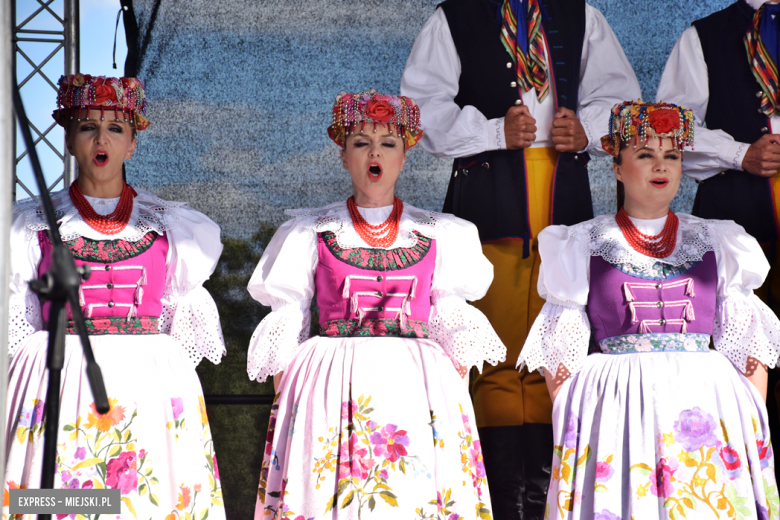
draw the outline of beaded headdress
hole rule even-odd
[[[618,157],[622,144],[634,140],[638,142],[645,141],[653,137],[659,138],[671,138],[673,147],[682,152],[685,146],[693,147],[694,141],[694,116],[692,111],[673,104],[663,103],[646,103],[627,101],[614,106],[611,112],[609,122],[609,133],[601,138],[601,144],[603,149],[614,157]]]
[[[143,81],[135,78],[119,78],[74,74],[59,78],[59,88],[57,98],[58,109],[53,112],[53,117],[57,123],[64,127],[69,119],[89,119],[89,109],[101,109],[101,120],[105,112],[112,113],[117,120],[121,113],[124,121],[128,121],[128,115],[134,119],[135,129],[139,131],[146,129],[150,124],[145,115],[146,104]]]
[[[372,89],[355,94],[342,92],[336,97],[332,111],[332,123],[328,128],[328,136],[341,147],[345,146],[347,136],[357,131],[362,133],[368,124],[374,126],[379,123],[395,126],[407,149],[414,147],[424,134],[420,126],[420,109],[412,99],[404,96],[383,95]]]

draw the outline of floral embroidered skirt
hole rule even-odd
[[[492,518],[483,461],[468,390],[442,348],[433,341],[392,337],[380,338],[313,338],[304,343],[283,378],[271,414],[255,515],[256,519],[286,518],[307,520],[315,518],[384,519],[397,518],[446,520]]]
[[[184,350],[166,334],[151,335],[103,335],[90,337],[96,359],[102,371],[111,407],[106,415],[97,414],[85,372],[85,363],[77,336],[66,336],[65,361],[63,370],[58,435],[58,455],[55,488],[112,488],[121,490],[122,512],[120,516],[100,515],[104,518],[172,520],[190,518],[224,519],[225,515],[216,459],[199,379]],[[46,363],[47,332],[31,335],[10,363],[7,402],[7,458],[2,519],[8,518],[8,488],[39,488],[43,449],[43,414],[47,388]]]
[[[553,414],[554,436],[553,472],[547,499],[546,519],[625,520],[676,519],[777,519],[779,502],[766,409],[758,391],[724,356],[715,351],[701,352],[656,352],[616,355],[596,354],[588,356],[581,370],[564,383],[554,404]]]

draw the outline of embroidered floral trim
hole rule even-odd
[[[372,319],[364,318],[360,324],[358,324],[358,319],[353,319],[331,320],[320,324],[320,336],[338,337],[353,336],[390,336],[420,338],[428,338],[428,326],[427,322],[416,320],[407,320],[407,325],[403,330],[398,319]]]
[[[653,352],[688,352],[709,351],[710,335],[697,333],[652,333],[648,334],[630,334],[603,339],[598,344],[604,354],[619,354]]]
[[[330,252],[338,259],[345,263],[357,268],[376,271],[401,270],[412,266],[419,262],[426,256],[430,249],[433,240],[414,230],[417,242],[414,246],[407,248],[403,247],[392,249],[352,248],[348,249],[342,248],[339,244],[335,233],[327,231],[320,234]]]
[[[140,335],[159,334],[159,317],[140,317],[129,320],[124,317],[109,317],[107,318],[99,318],[85,319],[86,327],[88,335]],[[70,319],[66,330],[66,334],[77,335],[74,322]]]
[[[159,236],[155,231],[151,231],[135,242],[124,240],[94,240],[83,237],[78,237],[72,240],[62,242],[69,248],[75,259],[91,262],[108,263],[123,261],[140,255],[150,249]],[[49,243],[48,233],[42,229],[38,233],[39,243]]]
[[[643,268],[637,267],[629,263],[612,264],[615,268],[628,275],[634,277],[651,280],[666,280],[675,278],[685,274],[696,266],[700,262],[687,262],[678,266],[669,265],[662,262],[657,262],[650,266]]]

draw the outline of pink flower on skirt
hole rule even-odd
[[[121,453],[115,458],[108,461],[106,469],[106,481],[107,487],[121,490],[121,494],[125,495],[136,489],[138,479],[136,469],[136,464],[137,456],[135,451]]]
[[[473,444],[473,448],[468,451],[468,458],[469,466],[472,470],[475,478],[479,479],[485,477],[485,469],[482,451],[481,450],[481,442],[477,440]]]
[[[677,462],[673,459],[668,460],[661,457],[656,467],[650,474],[650,490],[653,495],[660,497],[667,498],[672,495],[674,489],[672,482],[674,479],[673,475],[677,468]]]
[[[341,409],[341,414],[342,420],[345,420],[351,423],[352,421],[352,417],[354,410],[360,409],[357,402],[353,400],[343,401]]]
[[[370,437],[370,441],[374,446],[373,453],[377,456],[383,456],[391,462],[397,461],[399,457],[407,455],[406,446],[410,445],[406,430],[397,430],[397,426],[393,424],[388,424],[379,431],[374,432]]]
[[[344,478],[355,477],[361,480],[366,480],[370,471],[377,463],[372,459],[365,458],[368,454],[368,450],[358,446],[358,437],[354,432],[349,440],[345,442],[341,445],[340,452],[339,479]]]
[[[595,475],[596,481],[601,482],[605,482],[609,480],[612,476],[614,474],[614,470],[609,463],[605,462],[599,461],[596,466],[596,471]]]
[[[171,403],[173,412],[174,420],[178,420],[183,412],[183,400],[180,396],[176,398],[171,398]]]

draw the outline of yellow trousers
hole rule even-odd
[[[495,366],[485,364],[482,373],[476,376],[472,390],[478,427],[515,426],[527,423],[551,424],[552,406],[544,379],[537,371],[530,373],[525,369],[519,373],[515,367],[517,360],[530,328],[545,302],[538,294],[537,283],[541,259],[538,252],[536,237],[543,228],[550,224],[551,200],[555,167],[558,155],[554,148],[530,148],[525,150],[530,226],[533,238],[530,244],[530,257],[522,258],[523,240],[504,240],[482,244],[483,252],[494,267],[494,280],[485,297],[473,304],[487,316],[507,350],[506,361]]]

